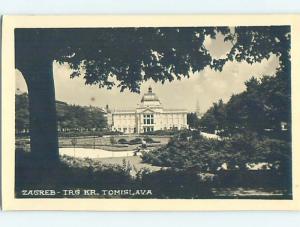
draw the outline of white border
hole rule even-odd
[[[300,75],[299,62],[295,59],[300,59],[300,36],[298,31],[300,31],[300,17],[296,15],[215,15],[196,16],[55,16],[8,16],[3,18],[2,61],[2,153],[2,168],[3,208],[6,210],[88,210],[123,211],[139,211],[196,210],[294,210],[299,209],[299,153],[294,152],[300,149],[299,142],[296,141],[296,135],[299,135],[299,127],[300,107],[296,105],[296,100],[300,100],[300,92],[295,88],[300,87],[300,79],[295,75]],[[137,26],[141,27],[160,26],[234,26],[237,25],[241,26],[260,25],[292,25],[292,104],[293,166],[293,200],[197,200],[177,199],[173,200],[163,199],[76,199],[14,199],[14,193],[14,99],[14,35],[13,30],[17,27],[43,27],[47,28],[54,27],[60,28],[69,27],[132,27]]]

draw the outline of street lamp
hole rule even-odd
[[[75,157],[75,147],[77,143],[77,138],[72,138],[71,140],[71,144],[73,145],[74,159]]]

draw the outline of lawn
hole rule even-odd
[[[131,151],[136,149],[140,144],[131,145],[127,144],[117,144],[119,143],[112,144],[109,136],[98,137],[86,136],[80,136],[76,138],[76,147],[87,148],[96,148],[111,151]],[[169,136],[159,136],[147,135],[149,136],[141,135],[114,135],[113,137],[117,143],[117,141],[122,138],[128,141],[132,140],[136,138],[141,138],[150,137],[155,141],[159,141],[159,143],[146,144],[149,147],[159,147],[168,143],[171,137]],[[21,148],[27,151],[30,151],[30,143],[29,138],[16,138],[16,147]],[[72,142],[73,137],[59,137],[59,147],[73,147]]]
[[[116,142],[116,143],[112,144],[111,141],[111,137],[107,136],[108,137],[77,137],[76,140],[77,140],[76,147],[91,148],[97,148],[110,151],[131,151],[136,149],[140,144],[131,145],[127,144],[121,144],[117,143],[118,140],[122,138],[128,141],[132,140],[136,138],[145,138],[146,136],[134,135],[114,135],[113,137]],[[149,148],[150,147],[158,147],[166,144],[169,142],[170,138],[169,136],[147,136],[148,137],[152,138],[154,141],[158,141],[160,143],[155,143],[147,144]],[[73,147],[72,142],[72,138],[61,137],[60,139],[59,137],[59,147]]]

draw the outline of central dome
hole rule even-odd
[[[159,100],[159,99],[156,94],[152,92],[152,90],[151,85],[148,89],[148,92],[144,94],[141,100],[141,102],[143,105],[144,106],[159,106],[161,104]]]

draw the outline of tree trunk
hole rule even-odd
[[[59,159],[58,143],[57,124],[56,114],[55,93],[53,74],[53,61],[49,60],[45,61],[37,60],[33,68],[27,69],[24,76],[28,87],[30,122],[30,141],[32,157],[40,164],[44,166],[45,168],[51,164],[57,163]]]

